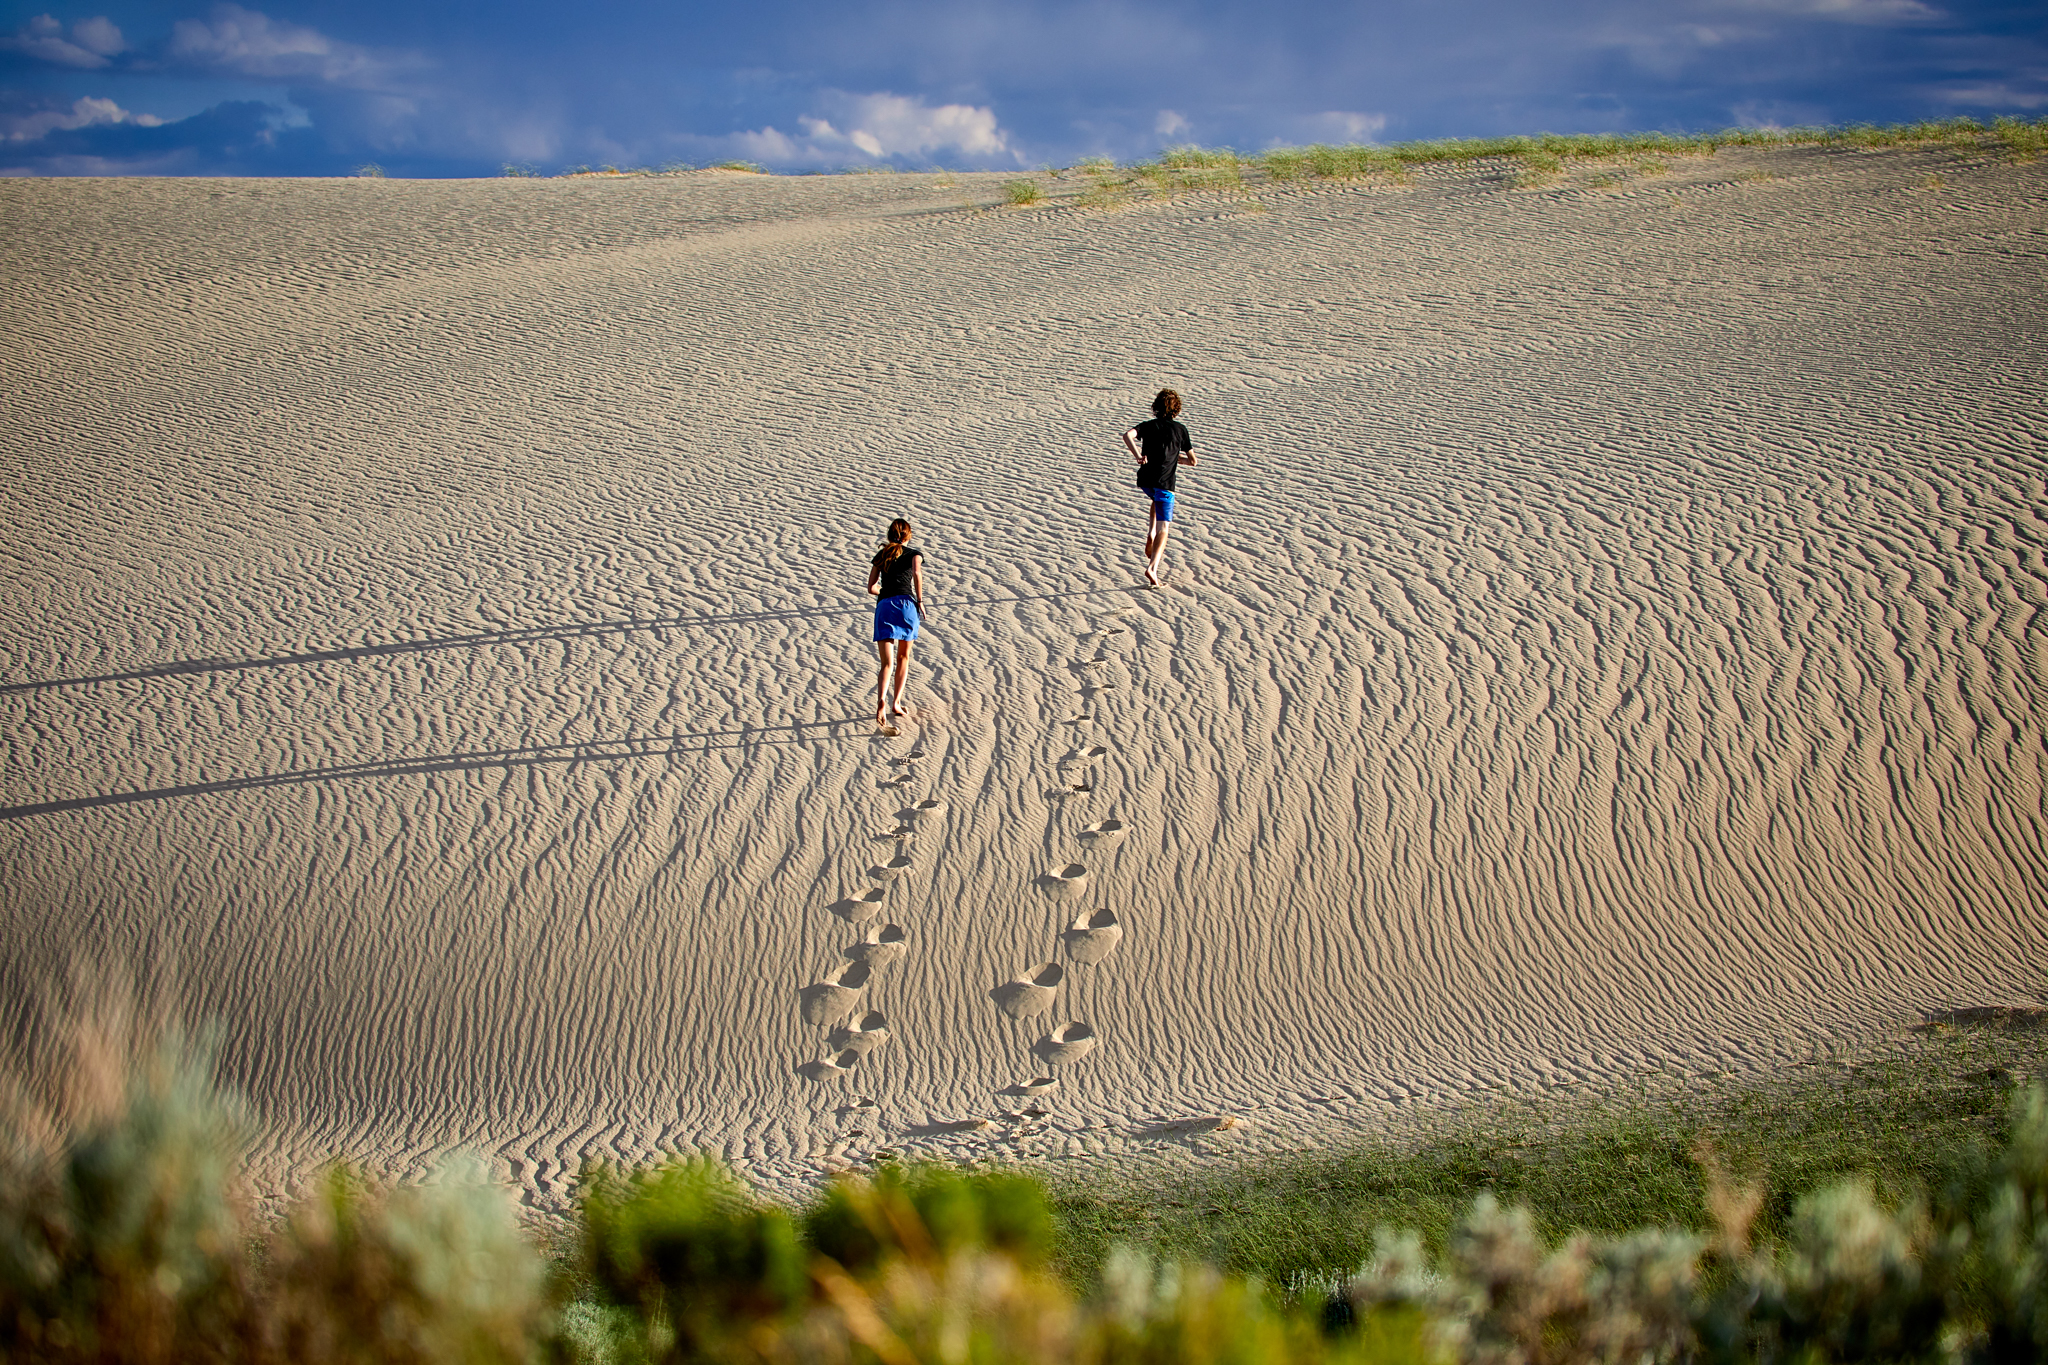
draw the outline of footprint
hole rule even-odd
[[[1009,1086],[998,1092],[1000,1095],[1018,1097],[1041,1095],[1058,1086],[1056,1077],[1043,1076]],[[1041,1112],[1028,1117],[1044,1117]]]
[[[877,928],[871,928],[861,941],[848,950],[849,956],[865,962],[872,967],[884,966],[899,960],[907,954],[907,933],[900,924],[891,923]]]
[[[1106,756],[1110,749],[1105,745],[1096,744],[1078,747],[1059,760],[1058,767],[1071,767],[1093,764]]]
[[[889,880],[899,879],[907,875],[912,870],[913,860],[907,853],[901,853],[880,865],[869,869],[869,875],[878,879]]]
[[[1099,963],[1112,953],[1120,942],[1123,934],[1122,926],[1113,911],[1103,908],[1077,918],[1061,936],[1068,956],[1078,963],[1088,964]]]
[[[1143,1139],[1163,1139],[1193,1136],[1207,1133],[1233,1130],[1242,1126],[1244,1121],[1233,1115],[1221,1114],[1191,1118],[1154,1121],[1134,1131],[1133,1136]]]
[[[1110,818],[1085,826],[1079,833],[1079,838],[1084,842],[1099,847],[1107,847],[1121,840],[1128,831],[1128,826],[1120,820]]]
[[[805,987],[799,993],[803,1020],[808,1025],[823,1026],[836,1024],[854,1011],[870,976],[870,968],[865,961],[853,961],[824,978]]]
[[[918,802],[909,808],[906,813],[909,819],[917,823],[928,823],[938,819],[945,813],[945,803],[937,799],[929,799]]]
[[[868,890],[858,897],[843,899],[832,904],[828,908],[833,914],[850,923],[857,924],[864,923],[879,913],[886,894],[884,888],[876,887]]]
[[[797,1068],[798,1074],[813,1082],[823,1082],[845,1074],[858,1062],[860,1053],[850,1050],[844,1050],[832,1057],[807,1062]]]
[[[1080,1021],[1064,1025],[1048,1034],[1035,1045],[1033,1051],[1050,1065],[1059,1066],[1077,1062],[1090,1053],[1096,1045],[1096,1035],[1091,1026]]]
[[[1088,669],[1098,669],[1106,666],[1113,661],[1108,655],[1098,655],[1082,663],[1082,667]]]
[[[901,825],[884,830],[874,830],[869,837],[875,842],[904,841],[914,837],[914,829]]]
[[[877,738],[894,738],[899,736],[901,732],[896,726],[885,724],[877,727]]]
[[[1064,899],[1078,896],[1088,886],[1089,870],[1079,863],[1071,863],[1036,878],[1039,888],[1056,899]]]
[[[1045,963],[1012,980],[994,988],[989,994],[1000,1009],[1012,1019],[1021,1019],[1044,1013],[1051,1009],[1056,997],[1056,988],[1064,978],[1064,969],[1054,963]]]
[[[885,1017],[881,1011],[873,1010],[835,1029],[828,1037],[828,1046],[841,1050],[839,1056],[864,1056],[887,1041],[890,1036]]]
[[[913,1136],[932,1136],[962,1134],[987,1131],[995,1127],[994,1121],[985,1117],[957,1120],[936,1120],[911,1127],[907,1132]]]
[[[1058,800],[1092,793],[1095,789],[1091,782],[1084,781],[1045,791],[1046,798],[1050,800]]]
[[[1078,728],[1086,728],[1093,724],[1094,716],[1085,714],[1079,714],[1066,719],[1061,723]]]

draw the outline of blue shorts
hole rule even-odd
[[[910,641],[917,640],[921,618],[914,598],[910,596],[892,596],[879,599],[874,612],[874,641],[879,642],[895,640]]]
[[[1172,491],[1156,489],[1143,490],[1152,502],[1154,519],[1161,522],[1171,522],[1174,505],[1174,495]]]

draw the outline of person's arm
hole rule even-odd
[[[1194,465],[1197,460],[1191,448],[1180,452],[1177,458],[1178,464],[1185,465]]]
[[[880,566],[872,566],[866,588],[867,595],[878,596],[878,585],[881,573]]]
[[[1141,464],[1145,462],[1143,453],[1136,439],[1138,429],[1134,427],[1125,431],[1122,435],[1123,442],[1135,461]]]
[[[912,579],[913,595],[921,617],[924,613],[924,605],[922,597],[922,555],[913,558],[912,565]]]

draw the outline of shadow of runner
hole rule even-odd
[[[872,604],[845,608],[809,608],[606,621],[474,633],[429,639],[344,647],[260,658],[214,658],[175,661],[122,672],[0,684],[0,695],[119,682],[363,660],[408,654],[603,637],[613,635],[766,623],[868,616]],[[942,603],[950,611],[1011,603],[1132,592],[1126,586],[995,598],[963,599]]]
[[[39,803],[0,807],[0,821],[90,808],[325,781],[402,776],[411,774],[560,763],[619,761],[725,749],[813,743],[838,737],[837,730],[866,725],[864,720],[848,719],[727,730],[474,751],[336,765],[165,787],[103,794]],[[787,731],[788,738],[769,737]]]

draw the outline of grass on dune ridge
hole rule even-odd
[[[1726,147],[1832,147],[1869,149],[1934,145],[2028,162],[2048,150],[2048,116],[2033,120],[2002,115],[1987,122],[1968,117],[1894,124],[1729,129],[1687,134],[1648,132],[1520,135],[1484,138],[1447,138],[1388,144],[1279,146],[1255,153],[1189,145],[1166,149],[1157,158],[1124,163],[1100,156],[1065,168],[1045,167],[1043,174],[1052,179],[1082,179],[1096,201],[1121,190],[1175,191],[1238,186],[1252,182],[1285,183],[1379,178],[1399,182],[1417,167],[1494,160],[1517,161],[1519,184],[1538,184],[1560,173],[1568,163],[1635,160],[1638,169],[1654,174],[1662,158],[1711,155]],[[704,169],[679,161],[657,167],[578,166],[561,170],[559,176],[674,176]],[[1037,182],[1013,180],[1006,184],[1006,202],[1019,208],[1045,201],[1016,187]],[[530,163],[506,163],[501,174],[518,179],[546,175]],[[889,172],[886,163],[844,167],[847,174]],[[765,171],[753,163],[727,161],[707,169]],[[362,174],[382,176],[381,168],[365,167]]]

